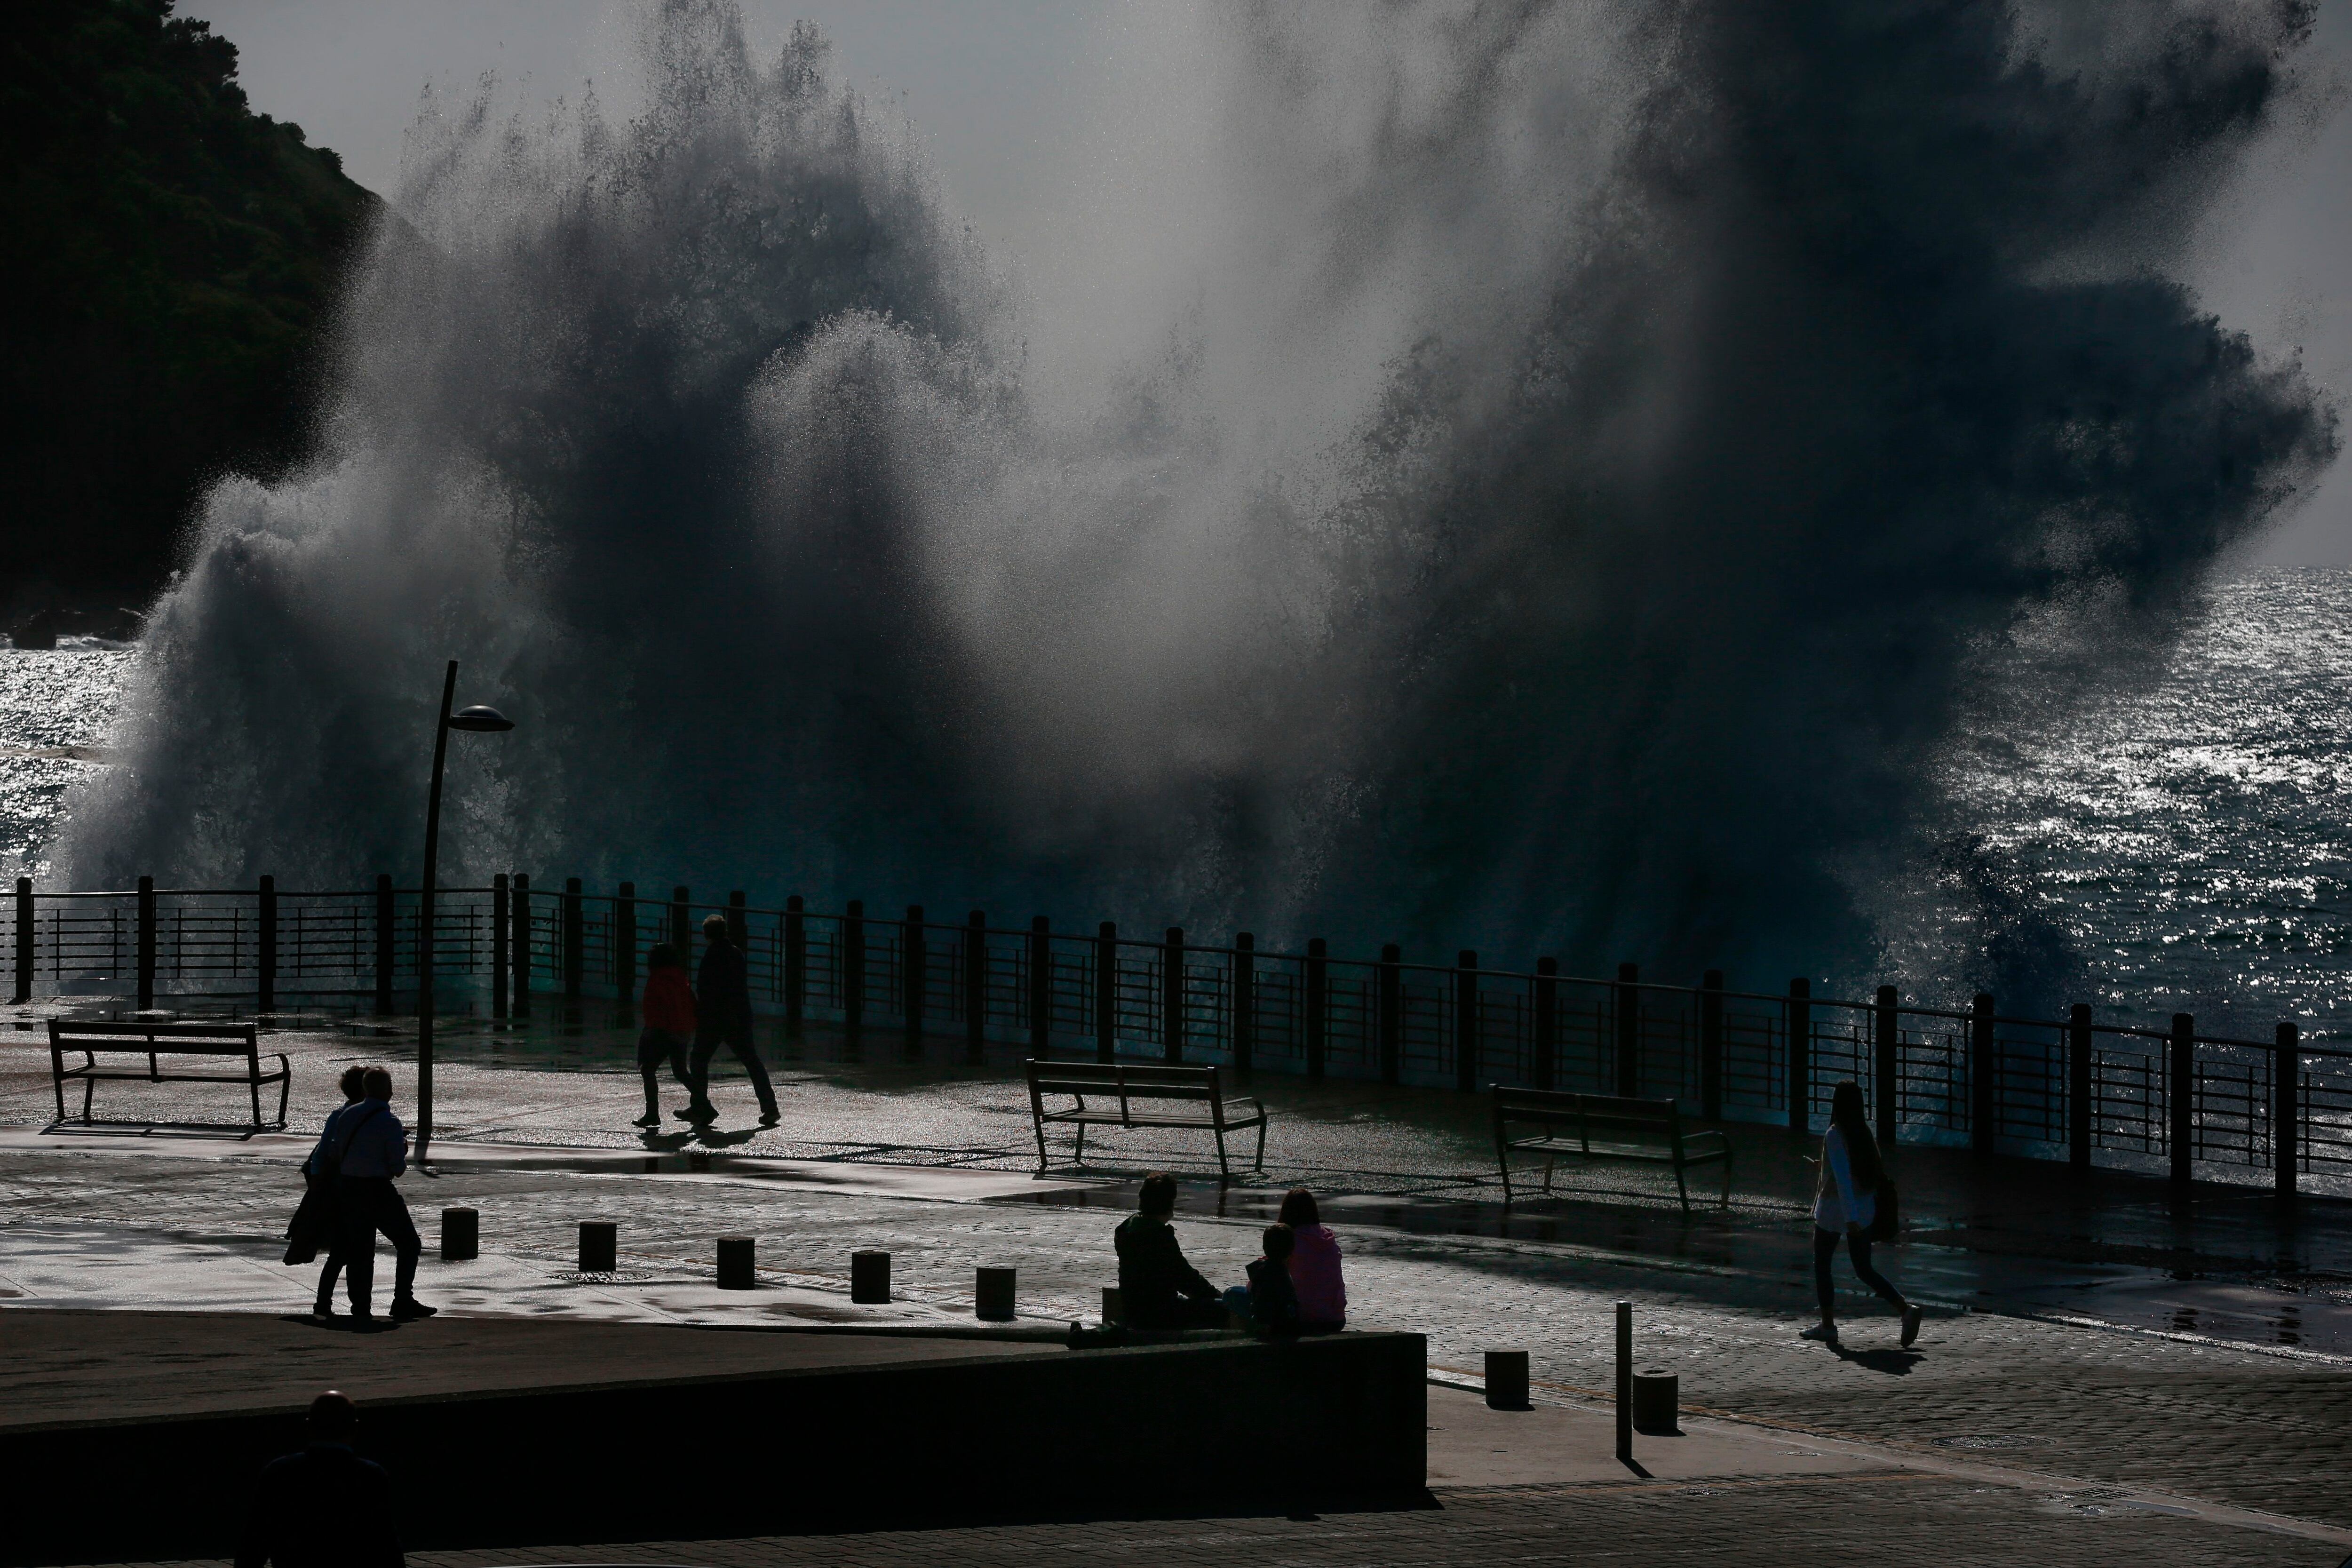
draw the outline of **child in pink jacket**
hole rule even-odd
[[[1337,1332],[1345,1327],[1346,1300],[1339,1248],[1333,1233],[1321,1224],[1315,1198],[1305,1189],[1292,1189],[1284,1199],[1279,1211],[1279,1222],[1291,1226],[1296,1242],[1287,1265],[1297,1300],[1301,1333]]]

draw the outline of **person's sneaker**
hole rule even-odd
[[[652,1111],[635,1120],[632,1125],[641,1128],[651,1129],[662,1125],[663,1119],[658,1111]]]
[[[1923,1317],[1923,1308],[1914,1304],[1905,1306],[1902,1314],[1901,1346],[1907,1349],[1913,1345],[1919,1332]]]
[[[1800,1338],[1834,1344],[1838,1340],[1838,1331],[1834,1323],[1818,1323],[1801,1331]]]
[[[390,1314],[394,1320],[403,1321],[419,1320],[436,1315],[437,1309],[412,1298],[403,1298],[394,1300],[390,1310]]]
[[[759,1125],[763,1128],[772,1128],[781,1122],[781,1114],[779,1110],[772,1109],[762,1112],[759,1120]]]
[[[673,1114],[678,1120],[689,1122],[704,1120],[698,1107],[688,1106],[676,1109]]]
[[[323,1301],[315,1303],[310,1315],[320,1319],[331,1319],[334,1315],[331,1302]]]
[[[361,1333],[379,1331],[392,1326],[378,1320],[372,1311],[353,1311],[350,1318],[351,1331]]]

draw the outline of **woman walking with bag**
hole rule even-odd
[[[1802,1338],[1838,1343],[1831,1267],[1841,1237],[1845,1240],[1856,1277],[1901,1313],[1901,1345],[1910,1347],[1917,1336],[1923,1313],[1871,1266],[1871,1237],[1878,1220],[1882,1189],[1887,1189],[1888,1218],[1892,1219],[1891,1189],[1878,1146],[1870,1130],[1859,1084],[1846,1079],[1833,1089],[1830,1125],[1823,1139],[1814,1209],[1814,1271],[1821,1321],[1801,1333]]]

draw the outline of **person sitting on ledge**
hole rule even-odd
[[[1173,1175],[1157,1172],[1145,1178],[1139,1194],[1139,1212],[1120,1223],[1115,1233],[1122,1313],[1128,1328],[1148,1331],[1223,1326],[1226,1311],[1215,1288],[1186,1261],[1171,1224],[1178,1188]]]
[[[1223,1297],[1225,1307],[1264,1337],[1294,1338],[1300,1331],[1300,1304],[1289,1273],[1296,1240],[1291,1226],[1278,1222],[1266,1227],[1263,1234],[1264,1257],[1247,1266],[1248,1286],[1230,1289]]]
[[[382,1467],[357,1456],[352,1445],[358,1420],[353,1402],[339,1391],[328,1391],[312,1401],[307,1417],[307,1447],[271,1461],[261,1472],[235,1559],[235,1568],[403,1568],[404,1559],[394,1527],[389,1478]]]
[[[1339,1332],[1345,1328],[1346,1299],[1338,1241],[1328,1227],[1320,1223],[1317,1203],[1311,1193],[1303,1188],[1290,1190],[1282,1203],[1277,1217],[1294,1232],[1295,1248],[1288,1260],[1288,1275],[1297,1293],[1302,1333]]]

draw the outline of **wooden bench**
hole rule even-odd
[[[84,1089],[83,1122],[91,1121],[91,1098],[96,1081],[118,1081],[246,1084],[251,1094],[254,1128],[284,1127],[291,1076],[287,1056],[276,1053],[277,1069],[264,1072],[254,1025],[68,1023],[53,1020],[48,1024],[58,1122],[67,1120],[66,1088],[68,1079],[79,1080]],[[163,1068],[162,1059],[173,1057],[242,1058],[242,1070],[231,1073]],[[260,1089],[270,1082],[279,1086],[280,1098],[275,1122],[263,1122]],[[143,1066],[102,1066],[100,1055],[127,1054],[146,1058]],[[67,1052],[79,1051],[83,1059],[79,1066],[67,1066]]]
[[[1230,1177],[1224,1135],[1255,1127],[1258,1134],[1255,1167],[1263,1169],[1266,1113],[1255,1099],[1227,1100],[1222,1093],[1215,1067],[1162,1066],[1060,1062],[1031,1059],[1026,1064],[1041,1173],[1048,1167],[1045,1129],[1049,1123],[1072,1123],[1078,1129],[1074,1160],[1081,1163],[1087,1127],[1106,1126],[1210,1130],[1214,1133],[1222,1173]],[[1046,1097],[1068,1097],[1074,1103],[1066,1109],[1048,1110]]]
[[[1507,1204],[1511,1198],[1511,1157],[1514,1152],[1543,1154],[1545,1160],[1543,1191],[1550,1192],[1554,1163],[1561,1156],[1672,1165],[1684,1209],[1689,1203],[1685,1174],[1692,1167],[1713,1163],[1723,1165],[1722,1204],[1727,1207],[1731,1154],[1726,1135],[1717,1131],[1683,1131],[1675,1100],[1516,1089],[1492,1085],[1496,1144]]]

